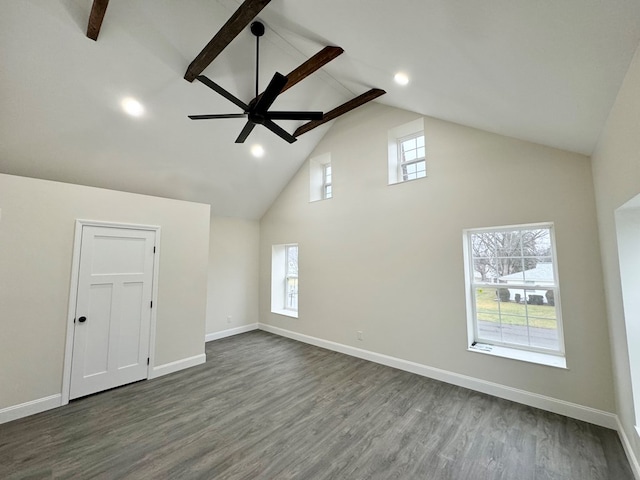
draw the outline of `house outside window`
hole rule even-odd
[[[491,350],[491,346],[562,356],[564,351],[559,289],[553,224],[548,223],[470,230],[465,231],[465,247],[469,327],[469,343],[473,347]]]

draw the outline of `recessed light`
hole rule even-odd
[[[144,112],[144,108],[140,102],[133,98],[128,97],[121,100],[121,105],[124,111],[128,114],[136,117],[141,116]]]
[[[394,79],[395,82],[400,85],[407,85],[409,82],[409,78],[406,73],[401,72],[399,72],[395,74]]]
[[[265,151],[263,147],[259,144],[254,144],[251,148],[251,153],[254,157],[259,158],[260,158],[264,155]]]

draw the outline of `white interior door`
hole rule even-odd
[[[147,378],[150,332],[152,289],[155,243],[155,231],[83,225],[82,231],[75,317],[70,388],[70,399],[75,398]]]

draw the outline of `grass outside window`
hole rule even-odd
[[[533,305],[515,302],[515,301],[504,302],[500,301],[495,288],[490,287],[476,288],[476,312],[478,321],[483,321],[506,325],[513,325],[526,326],[550,329],[557,329],[556,310],[554,306],[546,305]]]

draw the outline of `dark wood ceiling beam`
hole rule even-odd
[[[89,19],[87,31],[87,37],[95,41],[97,40],[101,27],[107,8],[109,0],[94,0],[90,14]]]
[[[345,51],[342,48],[333,46],[327,46],[306,61],[287,75],[287,82],[281,92],[281,93],[287,90],[307,77],[340,55]],[[261,93],[251,102],[257,102],[263,94]]]
[[[372,89],[324,114],[323,118],[320,120],[315,120],[302,125],[294,132],[293,136],[297,137],[348,112],[365,104],[386,93],[384,90],[378,89]]]
[[[345,51],[342,48],[333,46],[327,46],[320,51],[291,72],[286,76],[288,80],[281,93],[285,91],[301,81],[340,55]]]
[[[271,0],[245,0],[242,4],[231,17],[191,63],[188,68],[184,77],[187,81],[192,82],[222,51],[229,43],[238,36],[270,1]]]

